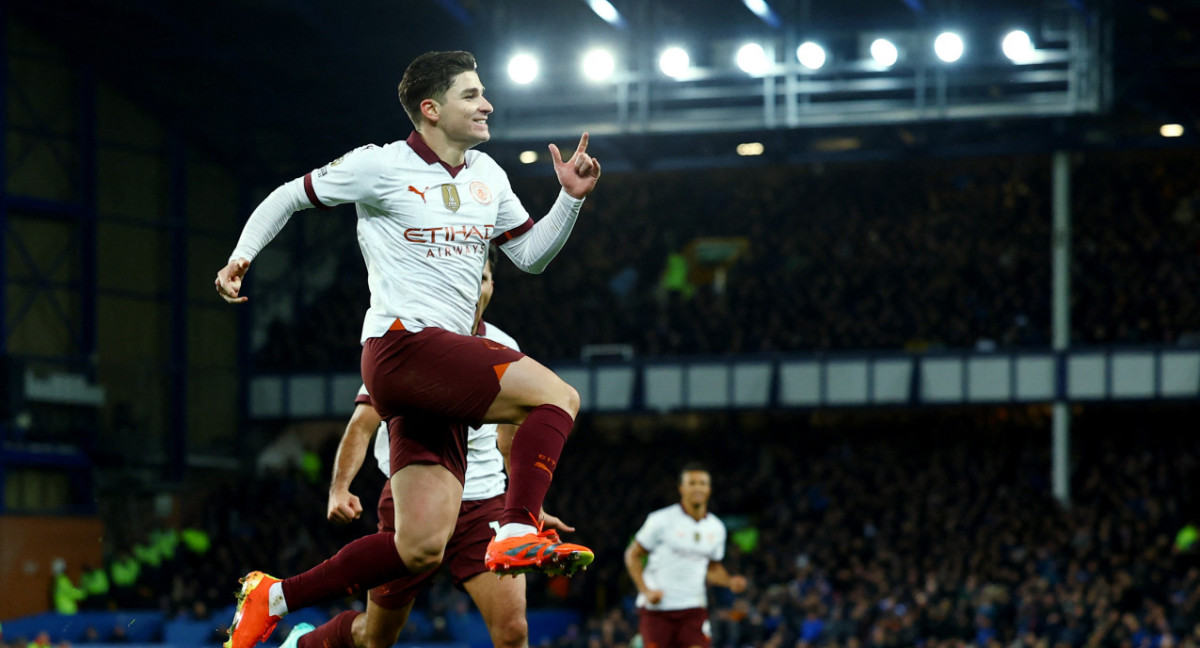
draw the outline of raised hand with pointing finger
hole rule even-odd
[[[556,174],[561,185],[572,198],[581,199],[587,196],[594,188],[600,176],[601,171],[600,162],[586,153],[589,137],[586,131],[581,137],[579,144],[574,153],[568,160],[564,161],[557,146],[551,142],[549,146]]]

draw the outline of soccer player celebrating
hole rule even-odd
[[[458,516],[466,467],[467,427],[496,422],[519,425],[510,453],[510,482],[500,528],[485,553],[489,570],[511,574],[537,570],[571,574],[591,563],[594,554],[584,546],[562,542],[550,531],[542,532],[537,516],[580,403],[577,392],[543,365],[513,349],[470,335],[486,249],[494,241],[521,270],[541,273],[566,242],[582,204],[600,177],[600,164],[587,154],[588,134],[584,133],[573,155],[564,162],[555,144],[548,145],[561,190],[549,213],[534,223],[512,190],[506,174],[488,155],[470,149],[489,139],[488,118],[493,110],[478,76],[474,57],[466,52],[429,52],[412,61],[399,86],[400,101],[417,130],[409,138],[380,147],[367,145],[274,190],[252,213],[226,266],[217,273],[216,290],[229,303],[246,302],[240,287],[253,259],[299,209],[352,202],[356,204],[358,239],[368,271],[371,302],[363,323],[362,376],[376,410],[389,423],[393,475],[389,478],[395,506],[395,533],[382,532],[351,542],[332,558],[303,574],[282,580],[252,571],[243,582],[227,648],[248,648],[268,636],[280,618],[289,611],[438,567]]]
[[[645,648],[708,648],[711,644],[708,628],[706,584],[728,587],[736,594],[746,590],[745,577],[730,575],[721,563],[725,553],[726,528],[719,518],[708,512],[708,502],[711,495],[711,476],[707,469],[692,462],[682,469],[679,482],[680,503],[651,512],[624,554],[626,567],[639,593],[636,602],[640,616],[639,629]]]
[[[485,577],[484,551],[503,512],[505,487],[504,460],[516,430],[512,425],[485,424],[469,431],[463,500],[454,534],[447,544],[445,561],[456,584],[464,588],[479,608],[497,648],[522,648],[528,644],[528,627],[525,615],[525,576],[498,579]],[[363,648],[394,645],[405,625],[417,594],[432,580],[433,570],[399,580],[371,589],[365,614],[349,610],[316,629],[308,624],[298,624],[283,643],[281,648]],[[363,508],[359,499],[348,490],[374,437],[373,452],[383,474],[390,476],[390,447],[388,430],[371,404],[370,396],[363,388],[356,399],[356,406],[338,448],[326,514],[334,522],[347,523],[361,515]],[[499,328],[481,319],[494,291],[493,270],[495,251],[492,247],[484,268],[473,333],[516,350],[517,342]],[[379,531],[394,532],[393,498],[390,488],[385,484],[378,503]],[[551,515],[543,515],[543,525],[565,531],[575,530]]]

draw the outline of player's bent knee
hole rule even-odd
[[[574,387],[559,378],[557,383],[552,390],[548,391],[546,395],[547,399],[546,404],[554,405],[564,410],[573,419],[577,417],[581,405],[579,393]]]
[[[417,574],[422,573],[436,569],[441,564],[443,556],[442,552],[425,551],[423,552],[411,552],[409,556],[401,556],[404,560],[405,564],[412,573]]]
[[[578,391],[572,386],[564,382],[567,393],[567,406],[563,408],[572,418],[578,417],[577,416],[581,406],[581,401]]]
[[[411,543],[402,539],[398,534],[396,540],[396,546],[402,560],[409,571],[415,574],[422,573],[435,569],[441,564],[444,553],[444,545],[440,545],[434,542],[421,542]]]
[[[504,619],[494,623],[491,632],[494,645],[498,648],[525,648],[528,644],[528,625],[524,614],[504,618]]]

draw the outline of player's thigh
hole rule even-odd
[[[463,586],[478,607],[496,646],[513,646],[528,645],[528,629],[526,617],[526,580],[524,575],[498,578],[489,572],[476,575],[464,582]]]
[[[406,624],[413,605],[411,601],[400,609],[392,610],[382,607],[368,597],[366,614],[358,618],[364,619],[361,637],[357,631],[354,634],[355,644],[360,648],[388,648],[395,644]]]
[[[500,390],[483,418],[486,423],[522,423],[532,408],[545,404],[553,404],[563,409],[573,417],[579,412],[579,397],[577,391],[549,369],[532,358],[526,356],[508,365],[500,381]]]
[[[430,327],[414,334],[403,331],[391,332],[382,338],[369,338],[364,345],[361,372],[377,410],[384,419],[421,412],[477,426],[500,390],[500,380],[512,365],[518,364],[525,356],[520,352],[481,337],[456,334],[436,327]]]
[[[639,610],[639,632],[642,637],[644,648],[673,648],[674,634],[672,624],[663,614],[645,610]]]
[[[444,466],[433,464],[410,464],[394,473],[390,481],[395,510],[394,519],[397,545],[401,556],[413,571],[420,571],[435,566],[455,528],[462,497],[462,483]]]

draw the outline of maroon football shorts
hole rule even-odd
[[[484,564],[485,550],[495,533],[491,524],[498,521],[504,509],[505,494],[484,500],[463,501],[453,534],[446,547],[442,565],[448,568],[455,584],[460,586],[471,578],[487,570]],[[381,607],[391,610],[400,609],[413,600],[429,583],[437,570],[427,572],[392,581],[369,591],[371,600]],[[394,504],[389,483],[385,484],[378,503],[379,531],[394,532]]]
[[[390,470],[392,475],[403,467],[413,464],[433,464],[443,466],[455,476],[460,484],[465,482],[467,443],[467,429],[465,424],[432,415],[417,412],[388,419]]]
[[[706,608],[692,608],[679,610],[657,611],[639,608],[639,631],[642,637],[644,648],[689,648],[693,647],[710,648],[711,641],[705,630],[708,614]]]
[[[462,481],[465,474],[466,426],[478,427],[500,390],[500,380],[510,364],[525,356],[520,352],[482,337],[458,335],[432,326],[415,333],[404,330],[398,321],[383,337],[368,338],[363,347],[361,372],[373,405],[389,426],[392,473],[413,463],[430,463],[445,466]]]

